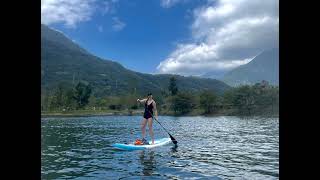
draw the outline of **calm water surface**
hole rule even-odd
[[[279,179],[279,125],[278,118],[254,118],[222,117],[180,117],[160,116],[159,121],[168,129],[178,142],[178,148],[170,144],[155,149],[134,151],[123,151],[114,149],[111,145],[117,142],[130,142],[140,137],[140,116],[103,116],[97,117],[55,118],[42,118],[42,150],[41,155],[42,166],[41,171],[42,179]],[[154,124],[155,138],[167,137],[167,135],[155,121]]]

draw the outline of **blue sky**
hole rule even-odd
[[[41,22],[60,31],[93,54],[103,58],[113,60],[132,70],[147,73],[171,73],[185,75],[199,75],[209,72],[223,73],[233,68],[246,63],[263,50],[276,46],[278,41],[278,1],[272,0],[267,2],[256,0],[218,0],[214,1],[210,0],[42,0],[41,11]]]

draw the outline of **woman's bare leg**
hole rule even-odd
[[[145,138],[146,130],[147,119],[144,118],[142,121],[141,125],[142,137],[143,138]]]
[[[154,144],[154,135],[152,125],[152,118],[149,118],[148,121],[149,132],[152,140],[152,144]]]

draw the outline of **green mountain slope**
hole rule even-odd
[[[132,71],[125,68],[117,62],[102,59],[91,54],[73,42],[61,33],[51,29],[42,24],[41,29],[41,86],[43,92],[48,92],[57,87],[57,85],[62,83],[66,86],[71,87],[80,81],[90,83],[93,88],[94,94],[98,97],[109,95],[122,95],[130,93],[146,94],[148,92],[159,93],[163,90],[167,89],[169,82],[169,78],[173,75],[154,75],[141,73]],[[205,79],[190,77],[176,76],[178,86],[180,90],[195,91],[206,89],[210,89],[219,93],[231,87],[220,81],[213,79]]]

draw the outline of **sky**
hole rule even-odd
[[[247,63],[264,50],[277,47],[279,42],[279,0],[273,0],[41,0],[41,23],[60,31],[75,42],[93,54],[104,59],[116,61],[129,69],[140,72],[156,74],[163,73],[178,74],[187,76],[192,75],[196,76],[208,73],[220,75],[236,67]]]

